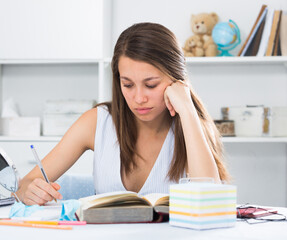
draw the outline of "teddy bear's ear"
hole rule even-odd
[[[210,12],[210,15],[215,21],[217,23],[219,19],[218,15],[216,13],[212,12],[211,14]]]

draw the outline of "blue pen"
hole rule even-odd
[[[36,150],[32,144],[31,146],[30,146],[36,160],[37,164],[39,167],[42,173],[42,174],[44,177],[46,181],[46,182],[50,184],[50,182],[45,172],[41,162],[36,151]],[[56,202],[58,201],[54,198],[54,199]]]

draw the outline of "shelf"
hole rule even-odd
[[[87,64],[91,63],[92,64],[96,64],[105,60],[99,59],[8,59],[10,60],[4,59],[0,59],[0,64],[5,65],[24,64]]]
[[[287,68],[287,56],[271,56],[269,57],[194,57],[190,57],[186,58],[186,63],[189,64],[197,64],[195,65],[202,64],[241,64],[275,64],[273,65],[284,64]],[[112,58],[96,58],[94,59],[12,59],[6,60],[8,59],[0,59],[0,64],[57,64],[78,64],[97,63],[102,62],[107,63],[111,63]]]
[[[223,137],[221,138],[223,143],[287,143],[287,137]],[[60,136],[49,136],[29,137],[20,137],[4,136],[0,136],[0,142],[28,142],[58,142],[60,141],[62,137]]]
[[[225,143],[287,143],[287,137],[222,137],[222,142]]]
[[[186,58],[186,63],[189,64],[197,64],[195,65],[202,64],[236,64],[236,65],[240,64],[245,65],[243,64],[251,65],[249,64],[254,64],[258,65],[259,64],[264,64],[273,65],[284,64],[287,68],[287,57],[285,56],[272,56],[268,57],[202,57]]]
[[[48,136],[30,137],[23,137],[5,136],[0,136],[0,142],[58,142],[60,141],[62,137],[58,136]]]

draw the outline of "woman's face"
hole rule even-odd
[[[167,86],[169,86],[173,81],[158,69],[151,65],[147,63],[139,61],[136,61],[122,55],[119,60],[118,69],[119,67],[120,83],[122,92],[125,99],[129,107],[134,114],[139,120],[146,121],[151,121],[163,114],[166,109],[166,106],[164,100],[164,92]]]

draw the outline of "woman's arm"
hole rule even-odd
[[[170,86],[168,86],[165,92],[165,99],[167,107],[173,117],[177,112],[180,117],[183,130],[186,147],[187,154],[188,172],[190,177],[212,177],[216,182],[220,182],[219,172],[214,158],[205,136],[204,132],[201,125],[200,120],[195,107],[192,101],[190,93],[190,89],[183,83],[179,82],[175,82]]]
[[[56,180],[72,166],[83,153],[85,151],[89,149],[94,149],[94,141],[97,122],[97,109],[93,108],[82,115],[71,127],[66,133],[61,140],[49,154],[42,160],[42,164],[48,177],[51,181],[51,185],[46,182],[37,166],[22,179],[20,183],[19,189],[16,194],[17,194],[21,201],[28,205],[32,205],[36,204],[41,205],[55,198],[57,199],[61,199],[61,194],[56,191],[60,189],[59,184],[53,183]]]

